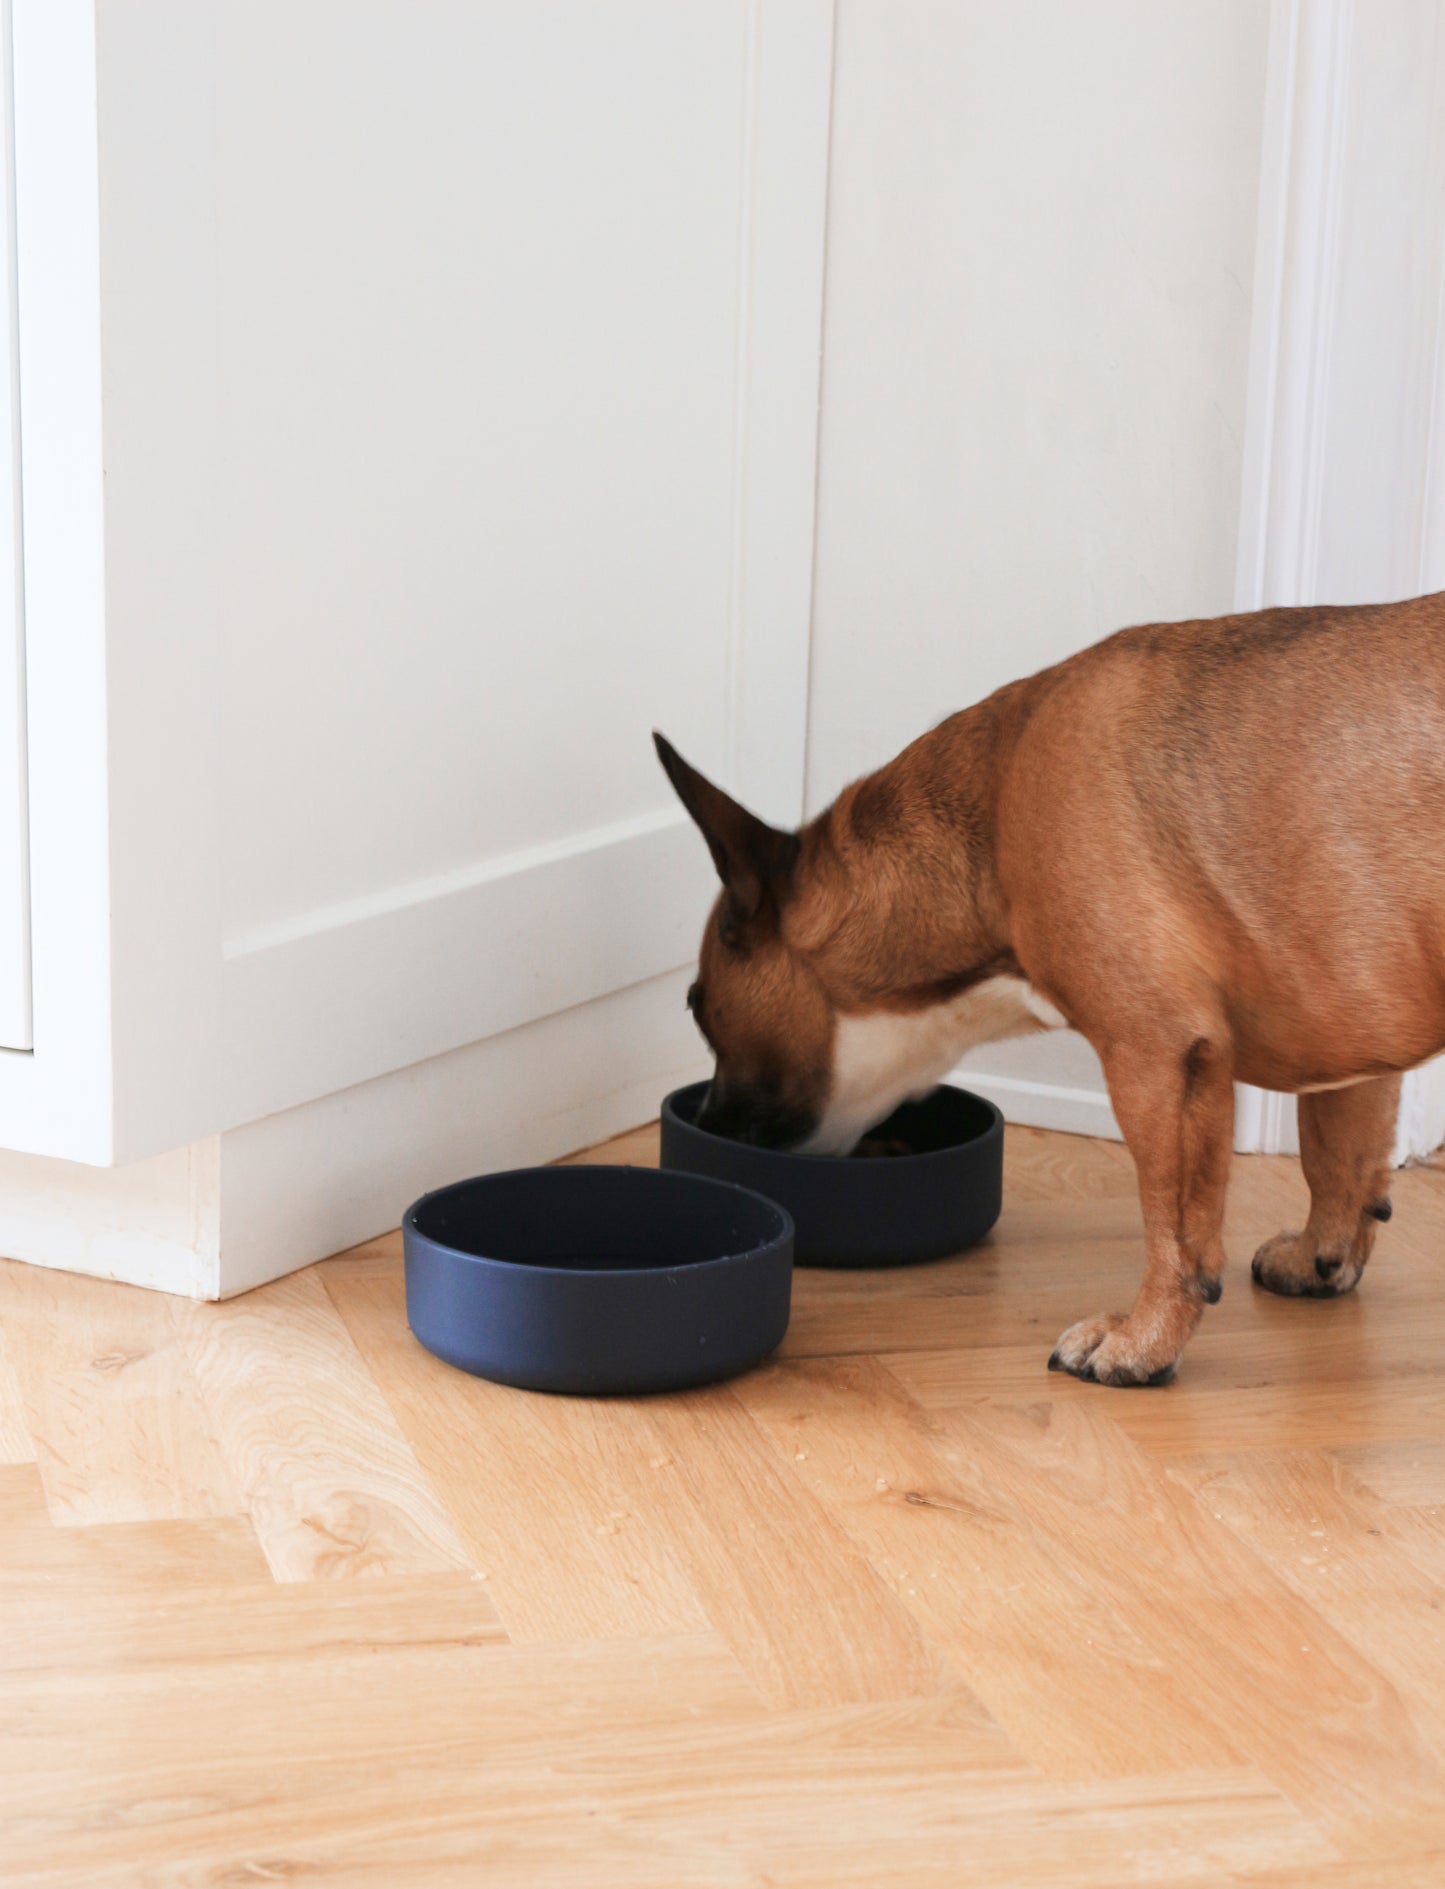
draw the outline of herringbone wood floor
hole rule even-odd
[[[592,1403],[510,1393],[448,1370],[408,1337],[396,1235],[221,1307],[0,1264],[0,1880],[8,1885],[255,1884],[671,1889],[1246,1884],[1262,1889],[1439,1889],[1445,1869],[1445,1173],[1407,1172],[1363,1289],[1340,1304],[1276,1301],[1250,1287],[1246,1260],[1260,1238],[1299,1220],[1304,1191],[1293,1162],[1236,1163],[1227,1288],[1170,1389],[1113,1393],[1044,1371],[1051,1340],[1076,1315],[1128,1305],[1141,1261],[1128,1157],[1105,1143],[1010,1130],[1005,1214],[989,1245],[962,1260],[893,1274],[799,1274],[791,1333],[776,1363],[732,1386],[670,1400]],[[655,1131],[639,1131],[600,1156],[654,1159]]]

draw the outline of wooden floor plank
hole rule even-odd
[[[1438,1849],[1421,1855],[1373,1859],[1365,1863],[1349,1862],[1260,1872],[1232,1873],[1227,1879],[1228,1889],[1439,1889],[1442,1878],[1442,1852]]]
[[[803,1362],[756,1373],[739,1384],[738,1396],[820,1501],[857,1542],[1008,1732],[1020,1751],[1056,1778],[1094,1778],[1239,1764],[1233,1740],[1204,1721],[1124,1615],[1092,1589],[1002,1500],[959,1482],[936,1446],[940,1439],[922,1412],[875,1360],[851,1359],[844,1363]]]
[[[35,1449],[20,1383],[11,1355],[3,1317],[0,1315],[0,1465],[18,1464],[35,1461]]]
[[[779,1706],[835,1704],[924,1693],[958,1682],[941,1671],[908,1617],[874,1574],[797,1489],[782,1484],[752,1426],[724,1388],[693,1398],[599,1401],[528,1396],[470,1379],[436,1363],[405,1330],[400,1270],[353,1269],[328,1267],[327,1284],[437,1485],[444,1491],[514,1638],[547,1640],[595,1634],[692,1630],[710,1621],[722,1631],[766,1697]],[[536,1512],[545,1535],[519,1542],[512,1519],[522,1506]]]
[[[622,1404],[520,1393],[468,1376],[441,1363],[419,1346],[406,1325],[400,1254],[328,1263],[322,1270],[329,1292],[400,1422],[423,1469],[442,1497],[474,1565],[482,1573],[510,1635],[519,1640],[564,1640],[701,1631],[708,1622],[666,1533],[637,1523],[637,1484],[659,1474],[662,1450],[637,1440]]]
[[[377,1386],[361,1361],[314,1268],[227,1303],[186,1307],[187,1352],[223,1455],[277,1581],[434,1572],[468,1565],[453,1524],[421,1470]]]
[[[1012,1410],[999,1406],[946,1415],[948,1465],[976,1492],[1007,1487],[1010,1504],[1134,1624],[1150,1646],[1159,1650],[1195,1702],[1265,1775],[1320,1821],[1336,1841],[1372,1843],[1381,1823],[1394,1823],[1412,1844],[1424,1829],[1445,1835],[1445,1758],[1397,1685],[1296,1593],[1207,1506],[1126,1439],[1099,1398]]]
[[[52,1516],[65,1525],[193,1518],[241,1513],[242,1502],[216,1441],[186,1354],[181,1328],[186,1309],[182,1303],[135,1287],[0,1261],[0,1317]]]
[[[194,1659],[115,1670],[13,1676],[6,1681],[7,1712],[0,1720],[0,1881],[43,1867],[94,1868],[125,1850],[117,1832],[143,1833],[147,1864],[189,1861],[217,1831],[271,1848],[299,1826],[334,1837],[402,1817],[414,1831],[438,1793],[471,1818],[494,1767],[501,1780],[493,1805],[499,1823],[522,1811],[527,1789],[538,1792],[569,1749],[615,1754],[621,1733],[675,1748],[679,1733],[700,1722],[716,1737],[727,1725],[759,1723],[757,1696],[720,1640],[704,1635],[524,1648],[501,1644],[419,1643],[237,1660]]]
[[[27,1673],[127,1672],[142,1668],[199,1666],[209,1662],[284,1660],[288,1663],[342,1651],[371,1655],[402,1646],[463,1647],[503,1643],[507,1638],[480,1578],[465,1573],[373,1578],[343,1583],[224,1582],[224,1569],[212,1566],[203,1582],[176,1583],[172,1569],[155,1560],[143,1586],[132,1580],[32,1586],[25,1614],[26,1631],[0,1639],[0,1676]],[[167,1581],[166,1603],[158,1607],[154,1596],[161,1579]]]
[[[769,1703],[780,1708],[894,1699],[958,1688],[958,1674],[934,1651],[885,1578],[809,1494],[807,1476],[794,1474],[795,1464],[776,1461],[737,1395],[724,1387],[653,1402],[638,1411],[665,1462],[652,1499],[665,1507],[695,1592]]]
[[[102,1597],[106,1605],[162,1606],[200,1590],[266,1582],[270,1575],[248,1519],[238,1517],[97,1525],[85,1528],[57,1528],[50,1520],[37,1465],[0,1466],[0,1619],[9,1648],[22,1651],[29,1636],[41,1632],[56,1614],[83,1613],[91,1598]]]
[[[1280,1578],[1393,1684],[1436,1755],[1445,1753],[1445,1602],[1438,1573],[1425,1571],[1404,1551],[1394,1512],[1325,1451],[1282,1450],[1182,1459],[1170,1465],[1170,1478],[1191,1490],[1204,1508],[1241,1538]]]
[[[1122,1143],[1079,1136],[1064,1136],[1026,1127],[1010,1126],[1004,1141],[1004,1193],[1012,1209],[1023,1203],[1054,1202],[1059,1200],[1114,1199],[1133,1201],[1136,1197],[1136,1177],[1132,1160]]]
[[[1011,1204],[987,1240],[967,1254],[925,1265],[860,1271],[803,1269],[796,1275],[793,1319],[783,1348],[786,1356],[821,1356],[913,1350],[976,1349],[1003,1344],[1036,1343],[1045,1361],[1059,1332],[1075,1319],[1100,1310],[1128,1310],[1143,1274],[1143,1243],[1136,1200],[1120,1197]],[[1302,1326],[1300,1314],[1340,1312],[1350,1324],[1352,1302],[1280,1301],[1251,1285],[1247,1261],[1257,1245],[1280,1228],[1273,1215],[1234,1237],[1223,1302],[1209,1312],[1201,1335],[1255,1329],[1320,1330],[1326,1321]],[[1408,1255],[1388,1251],[1370,1274],[1372,1311],[1357,1316],[1361,1324],[1414,1317],[1438,1302],[1438,1286]]]
[[[1434,1431],[1413,1436],[1341,1445],[1332,1453],[1384,1502],[1408,1506],[1445,1505],[1445,1433]]]
[[[1095,1397],[1098,1388],[1048,1372],[1036,1346],[962,1347],[883,1354],[888,1366],[926,1407],[939,1411],[1028,1399],[1088,1409],[1096,1401],[1135,1444],[1156,1455],[1190,1455],[1213,1450],[1325,1447],[1341,1449],[1440,1435],[1445,1429],[1445,1375],[1431,1362],[1429,1334],[1403,1328],[1393,1350],[1340,1324],[1275,1322],[1271,1317],[1254,1330],[1196,1334],[1175,1382],[1124,1400]]]
[[[1225,1870],[1327,1866],[1331,1852],[1296,1809],[1247,1771],[1075,1785],[1048,1784],[979,1763],[968,1731],[959,1738],[933,1701],[902,1707],[782,1715],[765,1724],[664,1725],[641,1734],[557,1741],[545,1766],[505,1756],[470,1766],[454,1751],[418,1777],[404,1773],[366,1788],[333,1765],[306,1768],[280,1781],[281,1802],[266,1796],[263,1778],[243,1772],[224,1788],[254,1802],[242,1831],[234,1814],[206,1800],[195,1803],[182,1838],[171,1826],[145,1836],[149,1864],[183,1857],[188,1871],[163,1881],[288,1880],[366,1886],[498,1883],[518,1889],[789,1885],[796,1889],[872,1889],[893,1882],[1051,1889],[1062,1881],[1088,1889],[1220,1879]],[[15,1854],[21,1872],[35,1859],[48,1882],[77,1883],[104,1846],[82,1832],[47,1837],[44,1857],[30,1841]],[[303,1791],[307,1835],[286,1841]]]

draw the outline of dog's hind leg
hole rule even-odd
[[[1221,1036],[1196,1035],[1182,1051],[1118,1051],[1105,1058],[1114,1110],[1136,1163],[1145,1227],[1147,1270],[1132,1311],[1080,1321],[1061,1336],[1049,1365],[1089,1380],[1117,1386],[1166,1383],[1204,1308],[1220,1297],[1224,1259],[1221,1235],[1233,1130],[1232,1061]]]
[[[1389,1217],[1388,1187],[1401,1081],[1398,1075],[1369,1080],[1340,1089],[1302,1094],[1298,1103],[1302,1164],[1311,1192],[1310,1214],[1304,1231],[1280,1233],[1260,1248],[1251,1264],[1254,1280],[1269,1290],[1287,1296],[1333,1297],[1348,1291],[1358,1282],[1372,1249],[1378,1223]]]

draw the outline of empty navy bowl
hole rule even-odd
[[[663,1168],[729,1180],[753,1189],[787,1209],[796,1226],[796,1262],[812,1266],[876,1267],[919,1262],[959,1252],[983,1238],[998,1218],[1002,1200],[1003,1119],[994,1104],[966,1090],[944,1085],[917,1102],[906,1103],[870,1134],[869,1140],[904,1144],[910,1152],[865,1158],[789,1153],[746,1145],[699,1129],[696,1120],[708,1087],[704,1081],[678,1090],[665,1099],[661,1112],[661,1156]]]
[[[407,1212],[403,1224],[407,1312],[411,1329],[423,1345],[450,1364],[505,1384],[541,1390],[594,1395],[680,1389],[736,1375],[761,1361],[782,1340],[789,1318],[794,1229],[787,1211],[741,1186],[691,1174],[615,1166],[522,1169],[467,1180],[426,1195]]]

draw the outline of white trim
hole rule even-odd
[[[1438,7],[1415,9],[1403,21],[1339,0],[1273,0],[1236,598],[1236,608],[1407,595],[1445,581],[1445,228],[1437,211],[1445,191],[1445,26]],[[1293,1098],[1240,1087],[1235,1144],[1243,1151],[1297,1152],[1298,1130]],[[1397,1141],[1399,1158],[1425,1153],[1445,1128],[1441,1073],[1431,1065],[1405,1076]]]
[[[749,71],[740,262],[734,486],[733,651],[727,749],[730,787],[767,819],[790,827],[802,821],[804,801],[834,19],[834,0],[749,0]]]
[[[743,17],[744,42],[743,61],[744,81],[738,195],[738,222],[735,245],[734,364],[732,411],[732,457],[729,496],[729,555],[726,630],[724,744],[726,771],[740,792],[740,710],[743,670],[743,630],[748,426],[750,418],[748,394],[748,358],[752,335],[752,309],[759,44],[759,15],[761,0],[747,0]]]
[[[707,1059],[683,1003],[691,969],[686,969],[343,1092],[220,1136],[220,1296],[232,1295],[397,1226],[407,1205],[426,1191],[462,1176],[549,1161],[656,1117],[663,1095],[706,1074]]]
[[[673,806],[635,818],[585,830],[557,841],[538,845],[351,901],[313,910],[298,918],[262,928],[224,943],[223,958],[236,961],[434,903],[438,903],[508,878],[520,876],[588,853],[648,838],[686,824],[686,816]]]
[[[1008,1122],[1115,1140],[1123,1139],[1106,1092],[989,1073],[975,1068],[960,1069],[951,1080],[995,1103]]]
[[[26,675],[34,1054],[0,1051],[0,1146],[106,1163],[112,1156],[109,828],[100,359],[99,223],[94,0],[14,0],[12,26],[20,402],[24,459],[21,501],[27,641]]]
[[[216,1298],[219,1293],[219,1138],[214,1138],[125,1167],[102,1167],[0,1151],[0,1251],[29,1263],[170,1292],[192,1298]]]
[[[1421,319],[1421,377],[1428,380],[1429,396],[1421,405],[1424,432],[1415,519],[1418,536],[1418,553],[1413,570],[1413,587],[1423,593],[1445,587],[1445,219],[1438,214],[1426,220],[1422,236],[1425,269],[1433,276],[1434,290]],[[1402,1086],[1395,1153],[1396,1165],[1432,1154],[1445,1143],[1445,1057],[1439,1057],[1406,1074]],[[1427,201],[1435,207],[1445,203],[1445,18],[1436,10],[1426,187]]]
[[[1241,610],[1315,601],[1326,459],[1333,318],[1339,258],[1353,0],[1272,0],[1245,443],[1243,456],[1235,608]]]
[[[1432,1155],[1445,1143],[1445,1057],[1439,1057],[1408,1073],[1403,1081],[1394,1158],[1397,1166]]]
[[[1408,535],[1404,589],[1423,594],[1445,587],[1445,216],[1434,214],[1419,218],[1416,261],[1417,279],[1412,340],[1411,387],[1426,386],[1425,397],[1410,403],[1417,417],[1419,439],[1411,441],[1418,470],[1410,505],[1402,506],[1402,525]],[[1445,8],[1432,7],[1431,65],[1423,188],[1424,201],[1433,208],[1445,204]]]
[[[690,961],[713,885],[707,854],[684,815],[674,808],[639,821],[580,834],[564,844],[510,856],[445,888],[296,930],[280,941],[233,951],[224,964],[221,1122],[232,1128],[644,981]]]
[[[1258,1089],[1237,1083],[1234,1146],[1238,1153],[1255,1153],[1298,1154],[1299,1148],[1296,1097],[1292,1094]]]
[[[1353,0],[1272,0],[1235,593],[1237,611],[1316,600],[1328,430],[1328,402],[1347,122],[1348,64],[1354,18]],[[1240,1152],[1297,1152],[1298,1142],[1292,1098],[1240,1084],[1236,1090],[1235,1147]]]
[[[0,0],[0,477],[0,915],[0,1046],[23,1050],[32,1048],[31,986],[24,638],[23,540],[22,536],[18,324],[16,257],[12,32],[10,0]]]

